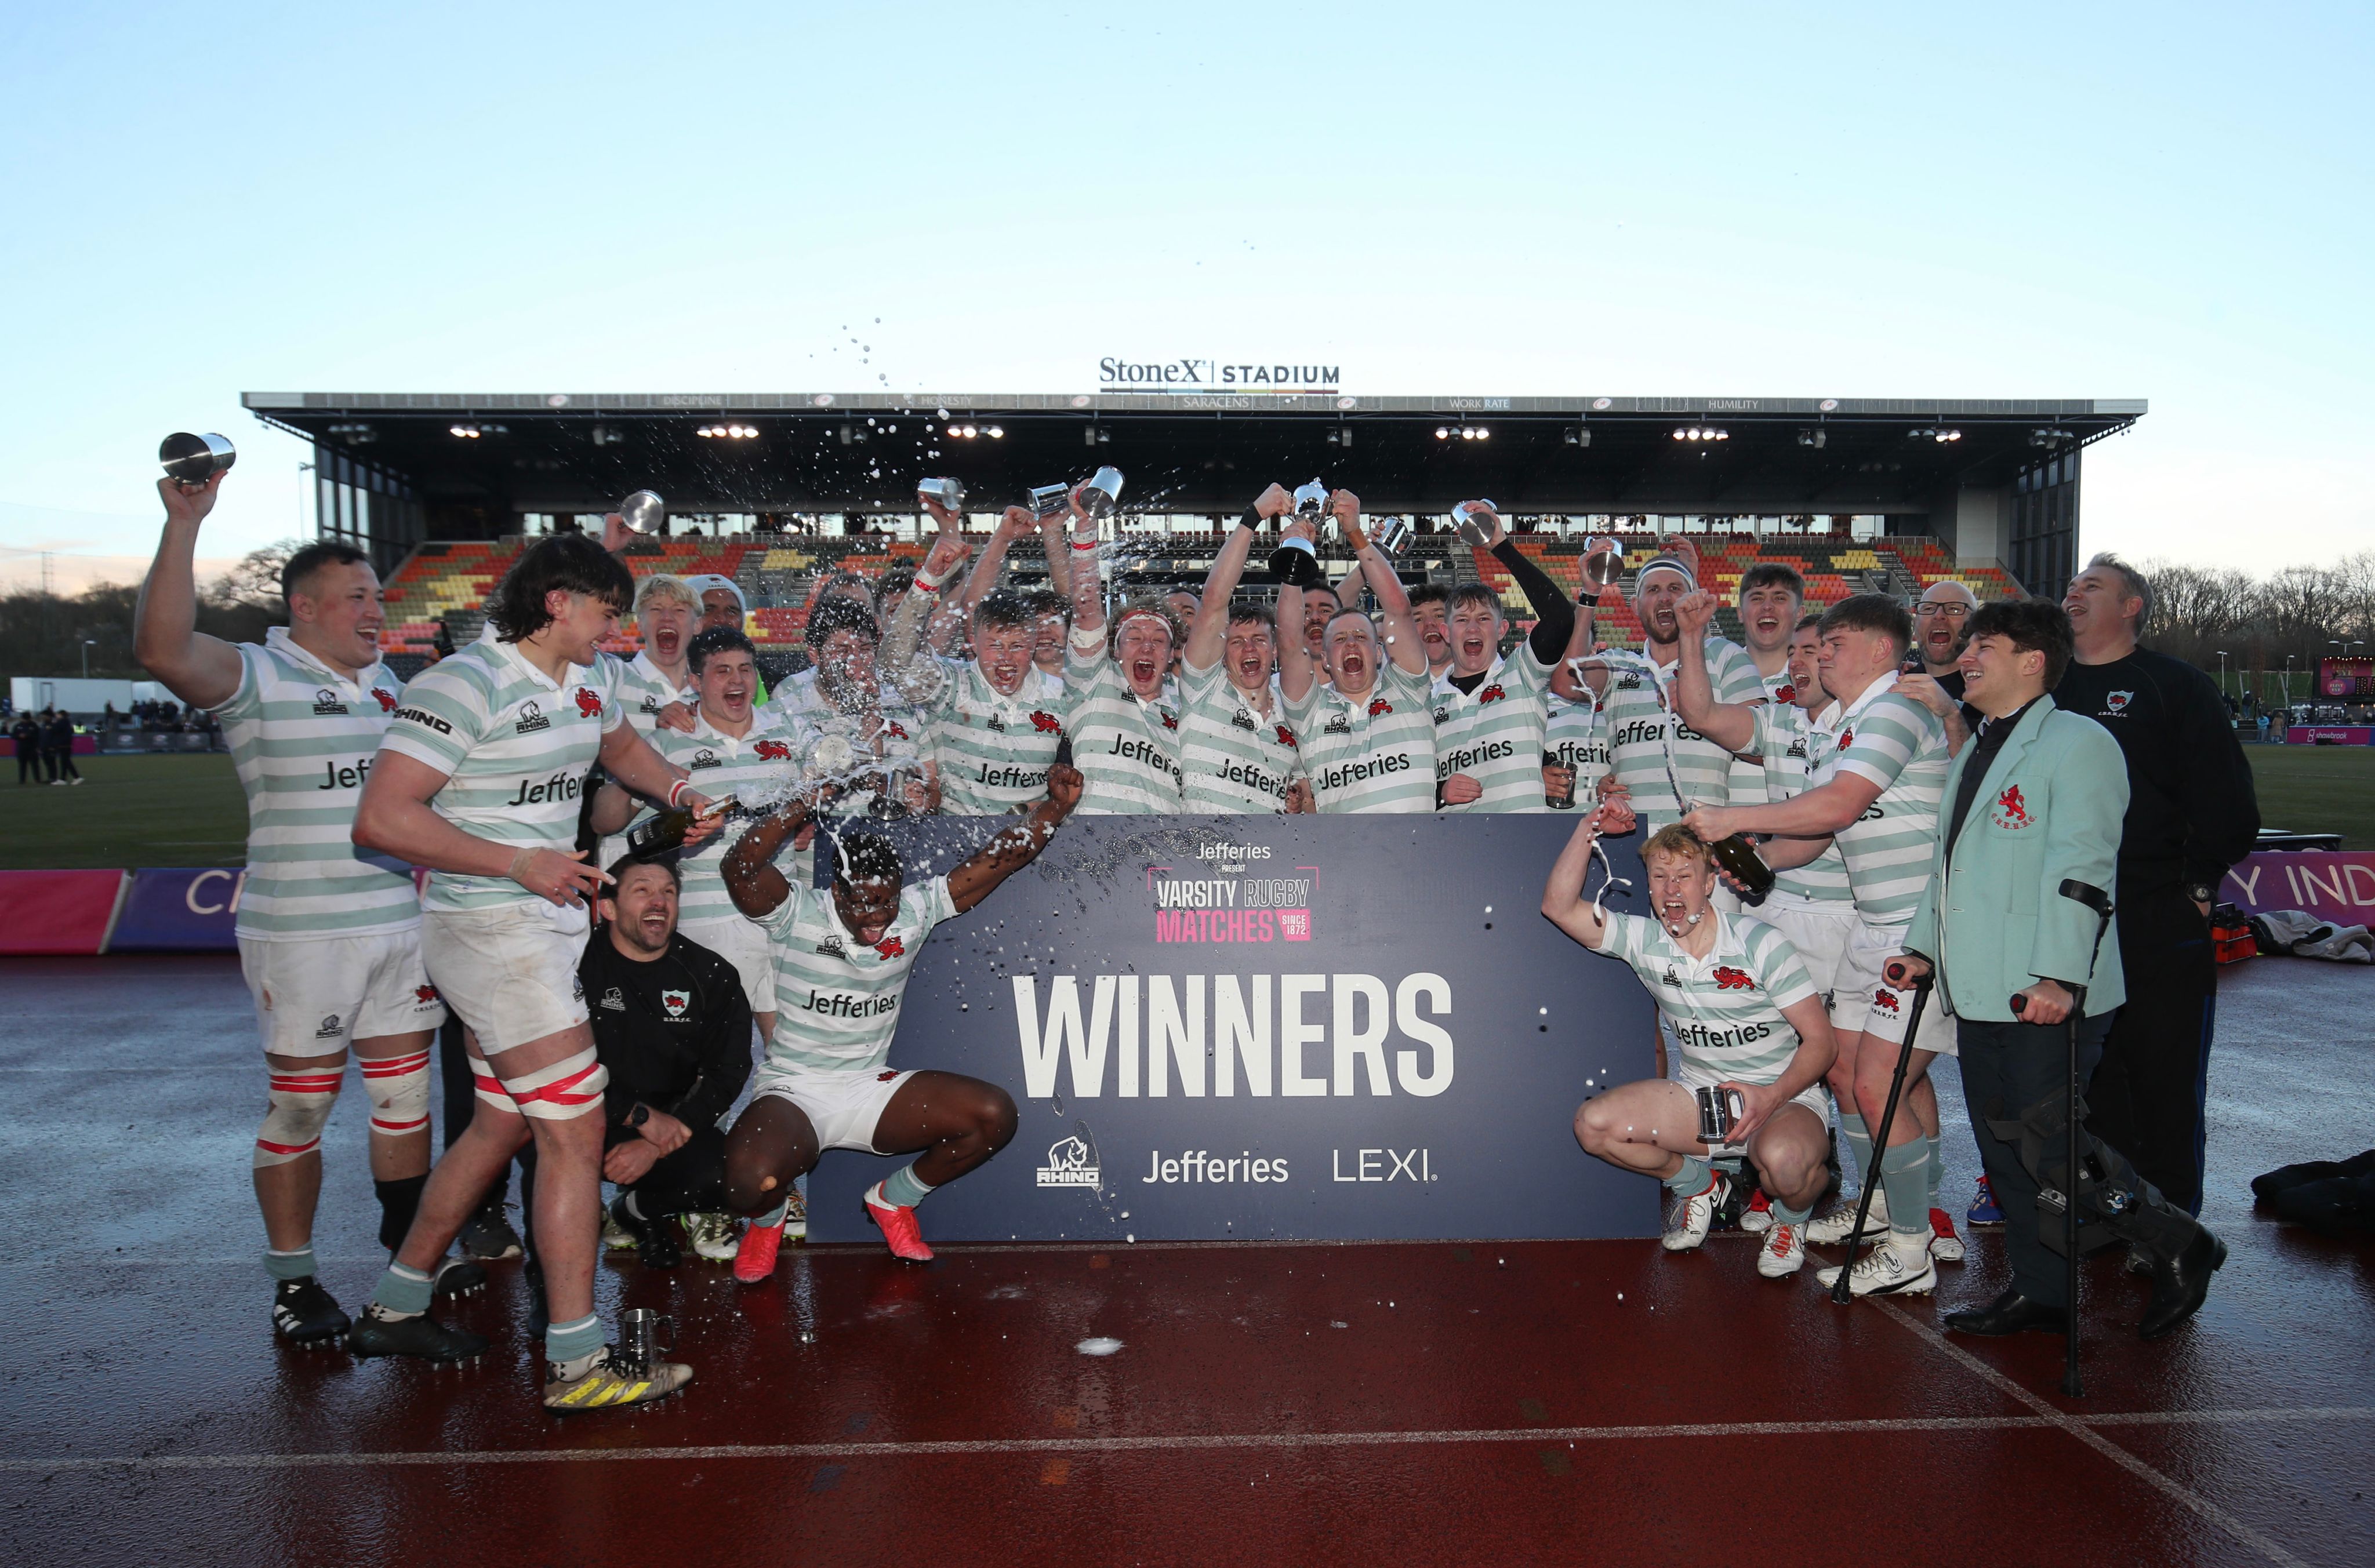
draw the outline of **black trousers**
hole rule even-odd
[[[2120,1009],[2087,1091],[2088,1130],[2127,1153],[2141,1174],[2178,1208],[2198,1215],[2203,1199],[2207,1066],[2215,1023],[2216,968],[2207,921],[2180,887],[2122,898],[2118,914],[2118,933],[2128,1000]]]
[[[53,778],[61,776],[77,778],[81,776],[73,759],[71,748],[55,750],[52,753],[52,770]]]
[[[637,1211],[651,1219],[690,1212],[717,1212],[726,1210],[726,1134],[719,1127],[710,1126],[691,1127],[691,1137],[683,1146],[656,1161],[643,1178],[621,1191],[634,1195]],[[613,1129],[608,1144],[614,1146],[640,1137],[627,1129]]]
[[[17,757],[19,766],[19,785],[29,782],[38,784],[43,783],[41,754],[39,749],[19,745],[17,749]]]
[[[1958,1062],[1967,1112],[1997,1205],[2003,1213],[2006,1245],[2015,1290],[2047,1306],[2068,1306],[2060,1220],[2053,1220],[2050,1244],[2038,1202],[2041,1187],[2066,1193],[2068,1027],[1958,1020]],[[2080,1222],[2102,1225],[2121,1239],[2158,1256],[2175,1256],[2199,1228],[2140,1177],[2122,1152],[2091,1135],[2081,1142]],[[2085,1019],[2080,1031],[2080,1078],[2083,1082],[2100,1059],[2111,1016]]]

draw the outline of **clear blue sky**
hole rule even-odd
[[[952,6],[21,6],[0,18],[0,546],[107,553],[151,548],[155,442],[172,428],[224,430],[243,458],[204,553],[225,556],[295,531],[301,450],[239,411],[242,390],[1083,390],[1101,354],[1326,359],[1355,392],[2147,396],[2151,416],[2089,455],[2086,543],[2145,555],[2272,566],[2375,545],[2369,391],[2373,13],[2363,7],[2047,7]]]

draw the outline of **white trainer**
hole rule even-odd
[[[683,1215],[682,1222],[688,1244],[696,1256],[710,1261],[733,1261],[738,1249],[739,1234],[732,1216],[716,1212],[696,1212]]]
[[[1960,1263],[1966,1258],[1966,1245],[1962,1238],[1956,1232],[1951,1217],[1943,1209],[1933,1208],[1929,1211],[1932,1233],[1931,1255],[1935,1261]]]
[[[1703,1244],[1710,1229],[1714,1216],[1729,1195],[1729,1180],[1719,1173],[1711,1173],[1708,1185],[1702,1193],[1684,1201],[1673,1227],[1666,1231],[1661,1239],[1664,1249],[1670,1252],[1695,1250]]]
[[[1738,1228],[1744,1232],[1761,1234],[1767,1231],[1775,1222],[1770,1210],[1769,1200],[1760,1186],[1753,1192],[1749,1203],[1742,1211],[1737,1221]]]
[[[1857,1200],[1846,1200],[1829,1213],[1813,1220],[1807,1227],[1806,1242],[1817,1245],[1836,1245],[1845,1244],[1855,1230]],[[1867,1241],[1885,1235],[1890,1228],[1885,1190],[1876,1190],[1873,1193],[1870,1211],[1863,1228],[1856,1239]]]
[[[1756,1271],[1767,1279],[1785,1279],[1800,1272],[1805,1261],[1803,1226],[1775,1221],[1771,1226],[1759,1250]]]
[[[1908,1294],[1930,1294],[1937,1286],[1937,1273],[1925,1245],[1917,1263],[1909,1263],[1885,1240],[1858,1259],[1850,1278],[1850,1296]],[[1817,1283],[1828,1290],[1835,1285],[1840,1270],[1837,1265],[1818,1269]]]

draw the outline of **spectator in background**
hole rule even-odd
[[[42,762],[43,737],[41,725],[32,713],[18,714],[8,731],[18,765],[18,782],[20,786],[30,783],[38,784],[43,782]]]
[[[78,785],[85,782],[74,761],[73,751],[77,729],[69,714],[64,710],[56,710],[52,716],[47,728],[49,782],[53,784],[69,784]]]
[[[1931,584],[1912,608],[1916,643],[1897,689],[1931,708],[1946,729],[1950,750],[1958,750],[1980,723],[1978,711],[1963,703],[1963,676],[1957,666],[1971,618],[1979,606],[1975,594],[1963,583],[1948,580]]]

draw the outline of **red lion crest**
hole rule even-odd
[[[1046,734],[1062,734],[1062,723],[1055,716],[1043,711],[1034,711],[1030,715],[1030,721],[1035,732]]]
[[[1875,1008],[1885,1011],[1893,1015],[1900,1011],[1900,1002],[1894,993],[1885,988],[1876,988],[1872,1000]]]
[[[1483,689],[1478,694],[1477,701],[1481,704],[1504,700],[1507,694],[1503,686],[1496,683]]]
[[[2003,819],[2002,825],[2012,827],[2025,827],[2031,821],[2018,784],[2006,785],[1996,801]]]
[[[1275,735],[1280,744],[1293,749],[1297,746],[1296,737],[1289,726],[1282,724],[1275,726]]]
[[[1163,724],[1165,728],[1171,730],[1177,730],[1178,723],[1176,716],[1167,713],[1161,714]]]
[[[1372,700],[1366,710],[1368,716],[1374,717],[1390,714],[1395,711],[1391,703],[1381,697]]]
[[[906,731],[895,722],[886,722],[884,728],[885,732],[890,737],[901,740],[906,740],[910,738]]]
[[[392,713],[397,708],[397,699],[395,695],[381,689],[373,687],[371,694],[378,702],[383,713]]]
[[[1785,683],[1773,692],[1772,699],[1775,702],[1784,704],[1793,702],[1797,694],[1794,684]]]
[[[1755,980],[1750,974],[1734,967],[1719,965],[1713,972],[1713,976],[1719,990],[1745,990],[1756,988]]]
[[[790,749],[786,742],[778,740],[761,740],[754,749],[757,759],[764,760],[787,760],[790,757]]]
[[[574,701],[579,713],[584,717],[597,718],[603,712],[603,703],[601,698],[588,688],[579,687],[574,693]]]
[[[903,956],[904,952],[904,940],[895,935],[885,937],[882,941],[873,946],[880,956],[887,960]]]
[[[440,995],[436,987],[430,984],[422,984],[415,987],[416,1001],[424,1006],[440,1000]]]
[[[1841,731],[1837,743],[1837,749],[1843,751],[1851,747],[1853,740],[1853,733],[1852,728]]]

